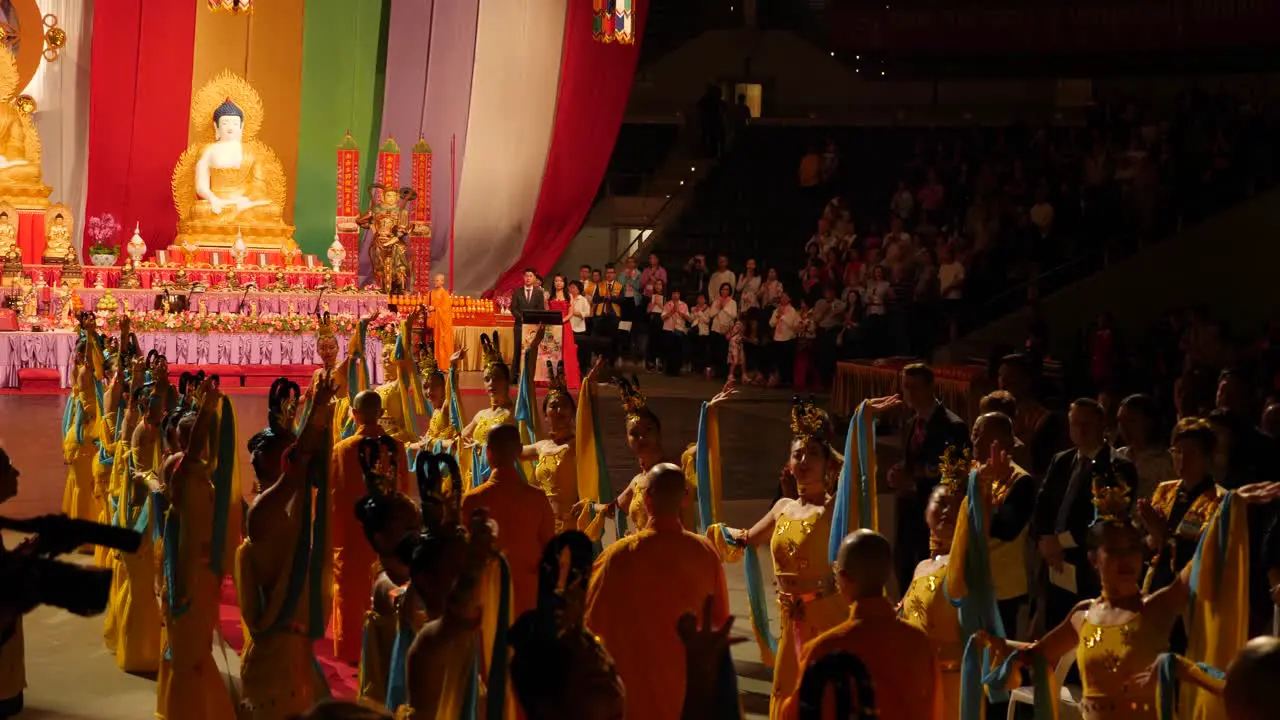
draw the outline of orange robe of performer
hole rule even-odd
[[[610,545],[595,562],[587,596],[586,627],[599,637],[615,661],[626,688],[626,717],[659,720],[679,720],[685,693],[685,650],[676,628],[679,618],[690,611],[700,615],[706,597],[712,596],[712,622],[717,628],[729,615],[725,575],[718,555],[706,539],[686,531],[676,518],[652,518],[647,528]]]
[[[540,564],[543,549],[554,535],[554,517],[547,497],[543,491],[527,483],[514,468],[495,468],[489,480],[466,494],[462,502],[462,518],[469,518],[478,508],[487,508],[490,516],[498,525],[496,545],[506,558],[509,566],[512,586],[512,618],[517,618],[523,613],[536,607]]]
[[[359,454],[359,443],[366,438],[376,438],[386,434],[379,425],[360,425],[353,436],[340,442],[334,447],[331,468],[331,502],[329,510],[332,588],[332,623],[335,657],[354,665],[358,664],[361,655],[364,617],[371,607],[370,589],[374,579],[377,556],[364,534],[355,514],[355,507],[358,500],[367,494]],[[406,457],[402,442],[396,441],[397,490],[409,495],[410,485]]]
[[[428,316],[428,327],[432,329],[436,360],[439,368],[448,368],[455,348],[452,315],[452,296],[448,290],[442,287],[437,287],[429,293],[429,304],[434,310]]]
[[[924,632],[899,619],[892,604],[886,598],[869,598],[857,601],[850,607],[850,619],[825,632],[804,646],[800,660],[801,671],[783,709],[783,717],[792,720],[798,717],[800,680],[810,665],[830,654],[845,652],[855,655],[864,662],[875,688],[875,700],[880,717],[907,720],[943,720],[940,670],[935,647]],[[824,718],[834,711],[833,703],[824,700]]]

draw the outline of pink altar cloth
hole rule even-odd
[[[287,314],[292,303],[296,312],[305,316],[316,312],[319,291],[301,292],[260,292],[250,291],[246,297],[245,290],[237,291],[208,291],[190,296],[191,311],[197,310],[199,302],[204,302],[208,311],[214,313],[237,312],[241,298],[256,303],[259,313]],[[329,306],[329,311],[334,314],[347,314],[362,317],[377,311],[385,311],[388,305],[387,296],[381,293],[333,294],[326,292],[321,302]],[[111,292],[115,299],[123,303],[132,311],[144,311],[153,309],[158,289],[129,290],[115,289]],[[95,310],[99,299],[106,293],[104,289],[84,288],[77,291],[84,304],[85,310]],[[52,292],[47,292],[43,302],[51,301]]]
[[[309,333],[298,335],[255,333],[224,334],[172,333],[138,333],[140,350],[145,354],[154,349],[165,355],[170,365],[319,365],[315,336]],[[19,387],[18,371],[29,368],[57,369],[62,387],[69,388],[74,359],[75,333],[63,331],[49,332],[14,332],[0,333],[0,388]],[[366,354],[372,383],[382,383],[381,342],[371,333],[366,340]],[[349,336],[339,334],[340,354],[345,357]]]

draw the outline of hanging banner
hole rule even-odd
[[[430,271],[432,258],[431,245],[432,240],[431,211],[432,175],[431,169],[432,150],[421,136],[412,148],[411,159],[411,186],[417,197],[410,207],[410,230],[409,243],[413,265],[414,290],[419,293],[428,293],[431,289]]]
[[[345,272],[354,272],[358,269],[359,253],[359,228],[356,221],[360,211],[360,188],[359,149],[351,134],[347,133],[342,144],[337,148],[337,213],[335,226],[338,238],[346,253],[340,269]]]

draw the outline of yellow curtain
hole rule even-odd
[[[258,139],[274,150],[281,162],[286,176],[288,191],[284,214],[286,222],[292,222],[299,141],[304,0],[273,0],[254,4],[253,13],[238,15],[201,9],[197,13],[192,81],[193,93],[221,71],[229,70],[246,78],[262,98],[266,116]],[[189,138],[191,142],[206,141],[211,137],[211,117],[209,129]]]

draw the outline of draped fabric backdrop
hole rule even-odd
[[[455,222],[455,292],[477,295],[492,287],[495,274],[520,254],[533,216],[551,139],[568,0],[480,0],[468,121]],[[584,4],[587,0],[573,0],[573,4]]]
[[[86,168],[89,121],[89,110],[91,30],[93,1],[89,0],[40,0],[40,13],[56,15],[59,27],[67,32],[68,42],[55,62],[42,62],[25,91],[36,99],[37,107],[33,119],[42,140],[42,170],[44,183],[52,187],[51,202],[63,202],[71,209],[78,234],[84,228],[87,181]]]
[[[96,0],[92,24],[92,69],[89,93],[91,123],[88,132],[86,217],[110,211],[126,228],[119,241],[127,241],[133,224],[137,221],[150,250],[168,248],[176,234],[177,216],[170,191],[173,165],[187,145],[193,46],[198,3],[169,0]]]
[[[323,257],[335,234],[336,196],[336,150],[349,130],[361,150],[361,175],[362,209],[366,201],[364,190],[372,181],[381,125],[388,16],[388,0],[306,0],[303,28],[303,56],[301,90],[301,121],[299,127],[294,223],[297,227],[295,238],[302,251]]]
[[[298,155],[303,45],[304,0],[272,0],[255,4],[253,12],[241,15],[209,11],[203,8],[197,13],[191,91],[196,92],[208,81],[225,70],[245,77],[261,97],[265,110],[264,123],[258,139],[273,149],[281,162],[290,189],[295,185]],[[189,142],[209,142],[212,138],[212,117],[189,136]],[[287,194],[284,216],[287,222],[293,216],[294,193]]]
[[[522,251],[494,286],[500,292],[519,284],[524,267],[531,267],[544,276],[561,256],[582,225],[594,201],[618,135],[631,90],[647,15],[648,0],[636,0],[634,6],[635,44],[600,43],[592,38],[593,12],[591,2],[570,2],[566,24],[553,135],[535,212]]]

